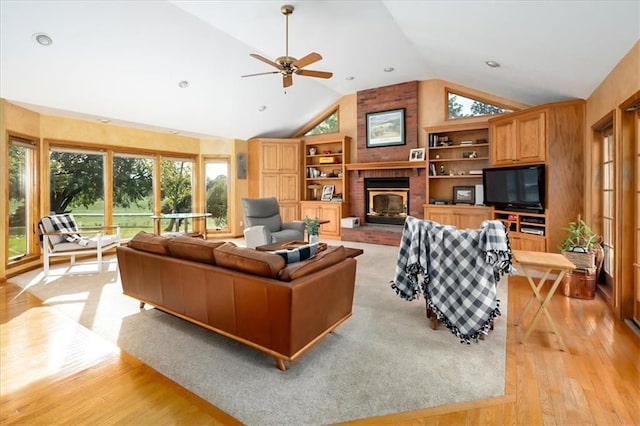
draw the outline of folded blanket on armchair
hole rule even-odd
[[[485,221],[478,230],[463,230],[429,221],[408,217],[405,222],[397,260],[395,275],[391,285],[398,295],[407,300],[414,300],[422,294],[426,299],[428,305],[442,322],[463,342],[469,343],[472,339],[477,341],[480,334],[486,334],[493,318],[500,315],[499,302],[496,297],[496,285],[502,274],[513,272],[510,249],[505,227],[500,221]]]

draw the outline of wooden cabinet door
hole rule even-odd
[[[329,222],[320,226],[320,235],[327,236],[335,237],[339,237],[341,233],[341,220],[342,216],[341,211],[342,211],[340,203],[329,203],[323,204],[320,208],[320,215],[321,219],[330,221]]]
[[[280,179],[278,195],[277,195],[280,202],[297,202],[299,199],[299,176],[296,174],[281,174]]]
[[[517,143],[517,157],[518,162],[525,163],[544,162],[546,158],[546,115],[544,111],[540,111],[533,114],[520,117],[517,121],[517,135],[516,139]]]
[[[279,205],[281,218],[283,223],[294,222],[292,221],[300,220],[298,216],[298,203],[280,203]]]
[[[259,197],[275,197],[279,199],[280,176],[276,173],[263,173],[261,177],[260,184],[260,192]]]
[[[512,251],[513,250],[535,251],[544,252],[546,251],[546,244],[544,238],[529,235],[520,233],[513,233],[509,233],[509,238]]]
[[[491,159],[492,165],[501,165],[512,164],[516,158],[515,145],[516,140],[515,129],[515,124],[513,120],[509,120],[511,121],[496,123],[491,126],[491,150],[492,154]]]
[[[278,172],[279,168],[280,144],[276,143],[271,143],[263,142],[260,147],[261,151],[261,168],[263,173]]]
[[[279,160],[279,168],[280,172],[287,173],[298,173],[300,166],[300,149],[298,144],[292,143],[284,143],[280,145]]]
[[[454,215],[452,211],[442,210],[436,211],[428,211],[427,219],[445,225],[455,225],[455,219]]]
[[[475,212],[468,210],[463,212],[455,215],[456,217],[456,224],[457,228],[462,229],[479,229],[483,221],[489,219],[489,209]]]
[[[311,219],[315,219],[313,218],[319,217],[320,214],[319,209],[316,203],[309,203],[303,202],[300,209],[301,213],[300,217],[303,221],[305,217],[309,217]]]

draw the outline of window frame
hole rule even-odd
[[[32,261],[40,256],[40,251],[38,235],[36,231],[39,218],[39,213],[40,193],[38,184],[40,177],[40,156],[41,145],[38,138],[14,132],[7,132],[7,140],[6,163],[9,167],[10,153],[9,146],[13,143],[17,143],[27,148],[32,150],[28,165],[26,165],[27,175],[26,183],[27,187],[27,195],[26,208],[27,212],[25,226],[26,250],[25,254],[15,258],[11,258],[9,254],[9,235],[8,228],[4,238],[5,247],[7,247],[5,259],[3,261],[7,270]],[[9,196],[7,196],[6,203],[4,207],[7,219],[7,227],[9,224]],[[7,178],[7,191],[9,190],[9,181]],[[7,166],[7,177],[9,168]]]
[[[206,191],[207,175],[206,169],[207,163],[214,162],[225,162],[227,167],[227,184],[226,221],[227,223],[226,228],[222,228],[218,230],[214,228],[209,228],[205,219],[205,230],[207,235],[213,235],[217,236],[223,234],[228,234],[232,231],[230,227],[231,223],[230,212],[231,214],[231,205],[230,200],[231,198],[233,181],[231,173],[232,163],[230,155],[205,155],[203,158],[202,188],[203,200],[203,205],[205,213],[208,213],[207,208],[207,189]]]

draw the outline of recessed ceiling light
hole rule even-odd
[[[258,107],[258,111],[261,112],[265,111],[268,108],[264,105],[262,105]]]
[[[179,85],[180,88],[187,88],[189,86],[189,82],[185,80],[181,81],[180,81],[178,85]]]
[[[104,118],[100,118],[99,121],[103,123],[108,123],[111,121],[108,119]]]
[[[170,132],[175,135],[180,133],[178,132],[180,131],[174,130]]]
[[[384,68],[384,71],[387,72],[393,72],[394,70],[394,68],[392,67],[388,67]]]
[[[355,78],[354,76],[348,76],[347,75],[346,80],[350,80],[349,81],[356,79]]]
[[[499,63],[495,61],[490,60],[485,62],[486,65],[492,68],[496,68],[500,67],[500,65]]]
[[[43,46],[50,46],[53,42],[52,38],[48,35],[44,33],[36,33],[33,35],[33,39],[39,44]]]

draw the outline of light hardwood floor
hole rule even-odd
[[[0,424],[238,424],[236,420],[79,325],[9,282],[0,287]],[[349,422],[354,425],[369,424],[482,424],[503,425],[565,424],[640,425],[640,339],[623,323],[613,318],[609,309],[599,297],[594,300],[577,300],[556,293],[550,305],[550,310],[571,353],[561,352],[546,320],[541,319],[526,344],[519,343],[523,331],[513,323],[532,292],[523,277],[511,277],[509,283],[507,351],[506,396]],[[441,325],[438,333],[449,333]],[[490,337],[479,344],[490,344]],[[487,360],[487,368],[491,368],[491,360]]]

